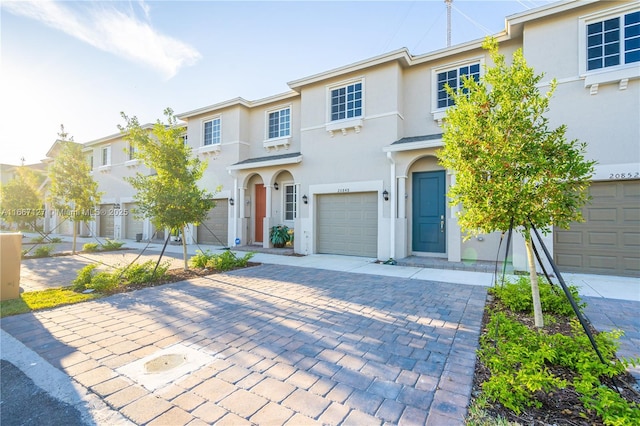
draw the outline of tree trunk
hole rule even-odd
[[[540,328],[544,327],[544,323],[541,305],[537,271],[534,256],[530,230],[526,228],[525,243],[527,254],[530,276],[533,302],[534,318],[534,323],[536,327]]]
[[[184,270],[186,271],[188,270],[188,266],[187,249],[186,242],[185,227],[181,225],[180,232],[181,230],[182,240],[183,250]]]
[[[78,223],[74,221],[72,222],[73,226],[73,234],[72,251],[72,255],[75,255],[76,253],[76,243],[77,231],[77,227]]]

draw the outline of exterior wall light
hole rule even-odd
[[[233,198],[229,198],[229,204],[230,206],[234,206],[234,200]]]
[[[382,194],[383,197],[385,201],[388,201],[389,199],[389,194],[387,190],[384,190]]]
[[[279,190],[279,186],[277,182],[274,183],[274,188],[275,190]]]
[[[308,204],[308,199],[307,195],[303,195],[302,200],[304,204]]]

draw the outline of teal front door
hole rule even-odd
[[[444,253],[446,245],[446,222],[445,171],[414,173],[412,183],[412,216],[413,220],[412,231],[412,250],[418,252]]]

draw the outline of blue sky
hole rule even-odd
[[[117,124],[123,124],[119,111],[138,116],[142,123],[155,121],[167,106],[180,113],[240,96],[252,100],[288,91],[287,82],[404,47],[416,55],[446,47],[446,8],[443,0],[387,1],[287,1],[231,2],[209,1],[15,1],[3,1],[0,8],[0,163],[19,164],[22,157],[30,164],[40,162],[56,139],[61,123],[76,142],[86,142],[117,133]],[[504,17],[546,4],[547,0],[489,1],[454,0],[452,12],[452,45],[476,39],[504,30]]]

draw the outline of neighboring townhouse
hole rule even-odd
[[[100,204],[95,209],[95,220],[79,224],[78,235],[83,236],[95,236],[112,239],[142,239],[146,240],[154,238],[163,239],[165,234],[165,230],[156,231],[149,219],[138,218],[135,213],[136,205],[133,198],[135,193],[131,185],[124,179],[139,173],[147,174],[151,171],[137,159],[133,148],[129,142],[124,140],[121,134],[115,134],[83,144],[83,152],[90,167],[92,176],[99,186],[98,190],[102,193]],[[48,206],[49,213],[45,225],[45,231],[66,235],[73,235],[72,222],[57,215],[55,210]],[[56,141],[48,153],[46,162],[52,162],[60,143]],[[150,129],[151,125],[143,126]]]
[[[255,101],[237,98],[177,115],[186,122],[187,143],[208,165],[201,185],[213,193],[219,185],[223,189],[214,195],[217,204],[204,223],[190,228],[186,241],[227,246],[257,244],[269,247],[269,227],[284,224],[295,230],[294,250],[300,254],[325,253],[362,256],[382,260],[403,258],[411,255],[437,257],[452,261],[496,260],[501,234],[481,235],[465,242],[455,216],[461,207],[447,204],[446,189],[456,181],[454,173],[439,166],[436,152],[442,145],[443,119],[452,102],[443,86],[460,87],[462,75],[479,78],[491,61],[478,40],[414,57],[405,48],[287,83],[292,91]],[[552,126],[567,125],[567,137],[587,142],[587,158],[598,160],[591,190],[593,202],[585,208],[585,222],[565,230],[555,229],[545,240],[563,271],[640,276],[640,3],[585,0],[559,2],[507,17],[505,30],[496,36],[507,58],[519,47],[536,73],[546,74],[540,88],[546,91],[552,78],[559,80],[549,114]],[[128,163],[120,135],[85,144],[94,157],[94,174],[105,194],[103,205],[133,206],[131,188],[121,179],[143,166]],[[146,240],[152,234],[150,224],[128,224],[129,215],[106,225],[101,215],[96,230],[99,235],[130,238],[141,229]],[[527,269],[522,238],[517,238],[510,253],[516,269]]]

